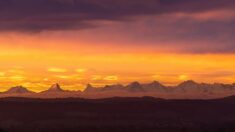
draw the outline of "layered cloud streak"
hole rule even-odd
[[[168,0],[104,0],[40,0],[0,0],[0,30],[32,31],[51,30],[79,29],[93,27],[94,25],[93,21],[100,20],[115,20],[124,21],[128,20],[133,17],[136,17],[150,15],[157,15],[177,13],[195,13],[206,12],[216,10],[229,10],[234,8],[235,2],[232,0],[216,0],[218,1],[210,0],[205,1],[203,0],[178,0],[176,1]]]

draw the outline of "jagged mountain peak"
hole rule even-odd
[[[91,84],[87,84],[86,89],[94,88]]]
[[[62,89],[58,83],[55,83],[57,84],[53,84],[48,90],[41,92],[44,93],[48,93],[58,92],[62,92],[66,91]]]
[[[49,88],[49,90],[54,91],[63,91],[58,83],[54,84]]]

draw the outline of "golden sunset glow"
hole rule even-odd
[[[235,4],[235,0],[0,0],[0,132],[23,132],[58,131],[65,132],[69,131],[106,132],[124,132],[185,131],[189,132],[204,131],[233,131],[235,118]]]
[[[66,69],[56,68],[49,68],[48,71],[51,72],[58,72],[61,73],[59,72],[63,73],[67,71]]]
[[[76,90],[83,90],[88,82],[89,83],[99,86],[110,84],[121,83],[126,84],[133,81],[148,82],[155,80],[159,81],[167,85],[174,85],[186,80],[192,79],[201,82],[214,82],[233,83],[235,79],[234,71],[235,63],[229,58],[235,58],[235,55],[231,54],[181,54],[164,52],[166,53],[154,53],[147,49],[136,49],[136,53],[133,52],[131,48],[126,47],[122,52],[114,51],[113,53],[107,52],[103,52],[104,47],[92,47],[96,50],[90,54],[89,52],[90,46],[85,47],[77,45],[75,50],[73,46],[64,44],[57,44],[55,49],[52,45],[54,44],[48,44],[50,41],[44,43],[36,39],[34,43],[42,43],[37,46],[26,46],[22,48],[15,45],[26,45],[31,42],[32,37],[18,38],[14,36],[13,38],[19,40],[25,40],[13,45],[13,43],[1,41],[5,43],[5,47],[1,48],[0,57],[2,65],[0,67],[0,75],[2,87],[1,91],[3,91],[14,85],[24,85],[30,89],[38,92],[46,89],[53,83],[59,82],[65,89]],[[62,40],[54,41],[54,43],[62,43],[63,39]],[[45,50],[40,49],[40,45],[44,45]],[[6,47],[7,44],[10,47]]]
[[[31,90],[38,92],[47,89],[51,84],[58,83],[65,89],[72,90],[83,90],[87,83],[98,86],[120,83],[127,84],[134,81],[138,81],[142,83],[150,82],[154,80],[158,81],[166,85],[176,85],[183,81],[190,80],[211,83],[215,82],[228,83],[235,83],[235,62],[233,61],[235,57],[233,21],[235,17],[234,8],[207,8],[190,11],[193,5],[189,4],[189,9],[176,10],[170,6],[180,6],[175,3],[169,6],[169,9],[164,6],[160,9],[153,9],[151,4],[143,5],[143,9],[133,9],[129,12],[129,6],[136,3],[130,3],[126,5],[121,2],[127,9],[122,12],[117,13],[110,9],[110,14],[96,14],[96,11],[87,12],[74,11],[62,11],[51,15],[36,8],[38,15],[32,14],[24,18],[25,12],[19,12],[22,16],[17,17],[16,11],[12,8],[9,14],[3,15],[1,20],[0,45],[0,82],[1,86],[0,91],[4,91],[10,87],[18,85],[22,85]],[[62,3],[62,5],[71,6],[70,3]],[[102,6],[95,2],[97,7]],[[151,6],[150,12],[146,12],[150,7]]]

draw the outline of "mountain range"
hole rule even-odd
[[[0,97],[16,96],[25,97],[53,98],[68,97],[72,97],[95,98],[118,97],[134,97],[149,96],[161,98],[170,98],[168,99],[177,98],[193,98],[191,99],[198,98],[204,99],[211,98],[216,98],[228,96],[235,95],[235,84],[228,84],[216,83],[212,84],[202,83],[198,83],[192,80],[188,80],[183,82],[176,86],[165,86],[160,83],[156,81],[149,83],[145,84],[141,84],[138,82],[133,82],[125,86],[120,84],[111,85],[107,85],[103,87],[95,87],[88,83],[87,86],[83,92],[79,91],[70,91],[62,89],[59,84],[54,84],[47,90],[37,93],[33,92],[22,86],[13,87],[8,90],[4,92],[0,93]]]

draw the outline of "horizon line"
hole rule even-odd
[[[63,88],[62,89],[60,84],[62,83],[52,83],[50,87],[47,89],[46,89],[39,91],[32,90],[28,87],[26,87],[23,85],[17,85],[10,87],[4,91],[1,91],[0,93],[2,93],[6,92],[11,89],[14,88],[19,87],[26,88],[26,89],[31,91],[35,93],[40,93],[46,90],[48,90],[54,85],[58,84],[62,90],[69,91],[79,91],[84,92],[86,89],[88,85],[89,85],[96,89],[101,89],[107,86],[122,85],[123,87],[127,87],[127,86],[132,84],[135,83],[139,83],[141,85],[150,84],[155,82],[160,84],[165,87],[176,87],[186,82],[192,82],[198,84],[206,84],[211,85],[215,84],[228,85],[235,85],[235,81],[234,83],[229,83],[215,82],[211,83],[205,82],[200,82],[192,80],[188,79],[190,80],[181,81],[180,83],[173,85],[166,85],[162,83],[159,81],[154,80],[150,82],[146,83],[148,82],[142,83],[138,81],[133,81],[126,84],[118,83],[109,84],[105,85],[99,86],[98,87],[93,85],[92,83],[87,83],[83,90],[71,90],[64,88]],[[63,87],[63,85],[62,86]]]

